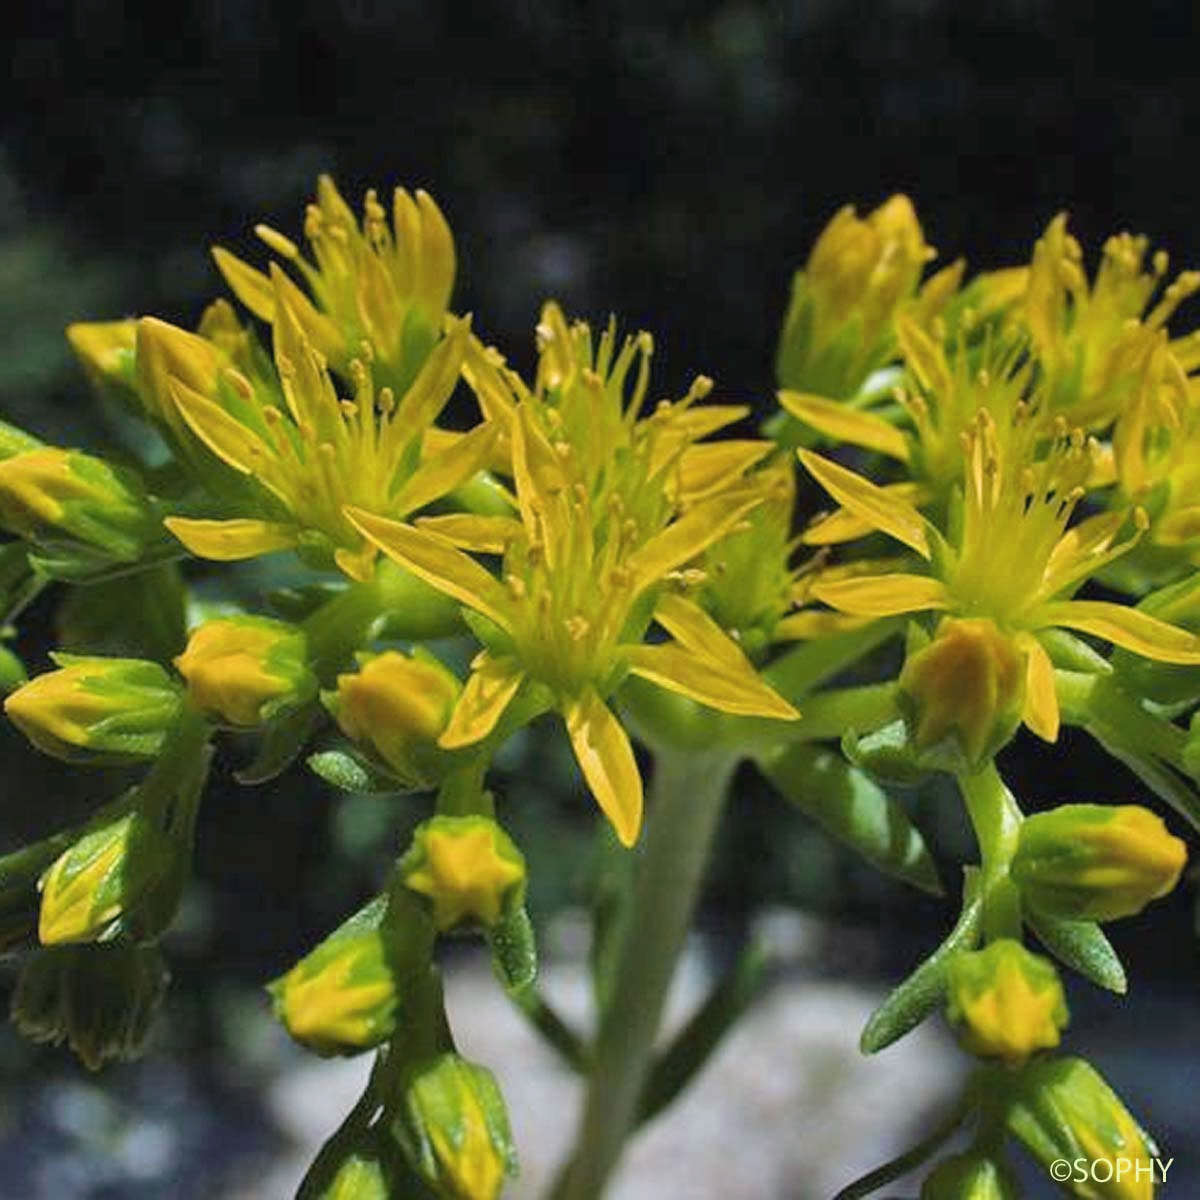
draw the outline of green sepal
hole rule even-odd
[[[866,775],[828,748],[801,743],[774,754],[759,757],[758,766],[784,797],[819,824],[830,835],[859,852],[878,869],[931,894],[943,894],[932,859],[922,837],[901,806]]]
[[[639,1124],[650,1120],[669,1105],[688,1085],[704,1066],[725,1035],[759,994],[769,962],[769,956],[761,946],[753,942],[744,947],[732,967],[714,987],[702,1005],[656,1060],[651,1068],[641,1094],[638,1115]]]
[[[941,945],[895,988],[870,1017],[860,1037],[860,1048],[864,1054],[873,1054],[885,1048],[913,1029],[945,1002],[948,963],[956,954],[976,947],[982,929],[983,901],[978,892],[978,874],[975,868],[965,870],[964,906],[956,924]]]
[[[1045,947],[1061,962],[1097,985],[1118,994],[1125,994],[1127,987],[1126,973],[1113,947],[1097,923],[1086,920],[1068,920],[1037,911],[1030,911],[1025,914],[1027,923]]]

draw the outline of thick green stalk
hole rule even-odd
[[[630,919],[620,952],[611,1002],[601,1019],[575,1152],[558,1194],[565,1200],[594,1200],[599,1197],[637,1118],[639,1104],[670,981],[688,929],[736,757],[724,752],[694,753],[660,750],[656,757],[649,812]]]
[[[983,929],[985,940],[1006,937],[1021,938],[1020,893],[1009,874],[1009,867],[1017,849],[1022,815],[1012,795],[1002,781],[992,760],[976,772],[962,772],[957,779],[980,847],[982,872],[981,889],[984,905]]]

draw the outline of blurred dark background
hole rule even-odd
[[[260,219],[295,237],[318,171],[331,172],[354,205],[366,186],[426,186],[453,224],[461,263],[455,303],[519,365],[532,361],[532,331],[541,300],[554,295],[574,314],[654,331],[658,393],[679,394],[699,370],[716,377],[719,395],[772,411],[772,356],[791,276],[824,223],[846,201],[869,209],[896,190],[908,191],[943,262],[964,254],[976,270],[1022,261],[1052,214],[1066,207],[1092,264],[1105,235],[1127,227],[1170,249],[1175,267],[1200,265],[1191,133],[1200,121],[1195,5],[1156,1],[1107,19],[1098,6],[1048,0],[605,4],[278,3],[218,0],[203,5],[25,4],[9,9],[0,166],[0,412],[54,442],[103,447],[105,434],[61,333],[68,321],[152,313],[189,325],[223,287],[206,249],[216,240],[262,262],[250,228]],[[368,894],[416,813],[407,802],[331,798],[299,771],[253,793],[220,786],[236,763],[236,747],[225,754],[202,822],[196,884],[173,949],[174,983],[165,1042],[195,1068],[174,1083],[198,1162],[229,1133],[212,1117],[215,1094],[255,1148],[254,1073],[221,1068],[255,1062],[244,1014],[261,1008],[256,991]],[[727,941],[763,903],[811,908],[869,934],[870,953],[833,956],[828,970],[893,981],[941,936],[949,908],[889,884],[826,841],[746,772],[724,829],[704,921]],[[1120,1002],[1077,989],[1078,1039],[1180,1156],[1177,1178],[1186,1170],[1198,1064],[1179,1049],[1195,1042],[1198,962],[1188,888],[1114,934],[1135,979],[1135,999]],[[535,733],[500,774],[513,829],[534,863],[534,906],[543,917],[584,896],[591,852],[574,776],[560,745]],[[30,1050],[4,1032],[0,1062],[17,1085],[0,1097],[0,1196],[42,1196],[46,1155],[63,1158],[82,1136],[28,1102],[30,1080],[74,1075],[64,1052]],[[0,807],[0,849],[46,829],[116,785],[33,757],[6,727],[0,735],[8,793]],[[1031,805],[1063,798],[1145,798],[1137,782],[1071,734],[1053,753],[1022,739],[1007,755],[1007,773]],[[970,847],[951,797],[933,791],[912,801],[949,863]],[[34,670],[46,666],[51,607],[33,611],[18,643]],[[78,1185],[87,1196],[160,1196],[160,1183],[117,1175]],[[163,1093],[138,1067],[113,1072],[127,1104]]]

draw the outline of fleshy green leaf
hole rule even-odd
[[[976,945],[982,924],[982,899],[975,894],[974,873],[969,873],[964,906],[958,921],[942,944],[894,989],[869,1019],[860,1037],[860,1049],[866,1054],[876,1053],[902,1037],[932,1013],[945,999],[947,965],[955,955]]]
[[[1043,913],[1026,913],[1026,920],[1046,948],[1064,964],[1099,986],[1123,995],[1127,989],[1126,973],[1114,949],[1098,924],[1091,921],[1066,920]]]
[[[832,836],[852,847],[879,869],[936,896],[942,893],[937,873],[922,837],[901,806],[867,776],[828,748],[801,743],[759,759],[759,766],[784,797],[801,809]]]

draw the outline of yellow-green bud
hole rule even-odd
[[[898,681],[913,741],[919,749],[931,748],[951,735],[971,765],[987,759],[1010,739],[1020,723],[1025,697],[1026,664],[1023,653],[990,620],[982,618],[943,619],[932,642],[908,657]]]
[[[320,1055],[353,1055],[380,1044],[391,1036],[395,1028],[398,997],[384,919],[386,904],[381,897],[353,916],[281,977],[268,985],[276,1016],[294,1039]]]
[[[89,1069],[96,1070],[110,1060],[126,1061],[138,1056],[145,1043],[151,1024],[164,996],[169,976],[158,947],[124,944],[55,946],[34,952],[24,963],[12,997],[12,1018],[21,1033],[35,1042],[57,1044],[64,1041]]]
[[[323,1185],[315,1181],[299,1194],[307,1200],[391,1200],[395,1193],[389,1182],[387,1170],[379,1158],[353,1149],[336,1165],[332,1175]]]
[[[212,619],[193,631],[183,654],[173,662],[186,681],[191,701],[214,720],[234,727],[251,728],[265,723],[284,710],[306,702],[316,694],[318,684],[308,665],[306,640],[302,630],[283,622],[248,616]]]
[[[492,1073],[449,1052],[414,1070],[406,1090],[402,1128],[397,1131],[410,1152],[415,1167],[442,1200],[497,1200],[506,1177],[516,1173],[516,1158],[503,1099]]]
[[[490,817],[474,816],[437,816],[417,827],[411,847],[399,864],[399,877],[407,887],[432,901],[434,923],[439,930],[448,930],[470,920],[491,929],[508,913],[521,905],[524,896],[526,873],[524,858],[506,833]]]
[[[141,482],[129,471],[116,469],[101,459],[80,452],[45,446],[0,460],[0,525],[11,533],[34,542],[56,557],[83,558],[85,564],[99,566],[112,561],[133,562],[158,532],[157,522]]]
[[[996,1057],[1012,1063],[1022,1062],[1032,1053],[1057,1046],[1069,1016],[1059,976],[1051,961],[1030,952],[1014,939],[1005,938],[994,941],[982,950],[959,953],[950,960],[947,981],[947,1017],[958,1029],[965,1048],[982,1057]]]
[[[1113,1169],[1107,1181],[1091,1170],[1086,1181],[1074,1183],[1073,1194],[1086,1200],[1150,1200],[1154,1191],[1154,1157],[1159,1152],[1099,1073],[1081,1058],[1060,1058],[1035,1061],[1026,1066],[1013,1092],[1007,1114],[1007,1126],[1047,1171],[1060,1160],[1111,1163]]]
[[[70,762],[121,762],[156,757],[179,714],[182,691],[160,666],[146,660],[75,656],[57,653],[53,658],[60,668],[35,677],[7,697],[4,705],[7,715],[35,746],[46,753]]]
[[[1076,804],[1033,815],[1023,822],[1011,872],[1027,903],[1050,914],[1068,919],[1109,920],[1137,914],[1151,901],[1167,894],[1176,885],[1187,859],[1186,844],[1169,833],[1161,817],[1140,806]]]
[[[7,459],[26,452],[42,448],[45,445],[36,438],[17,427],[0,420],[0,460]]]
[[[1001,1159],[975,1152],[968,1152],[945,1159],[924,1181],[919,1200],[1019,1200],[1022,1194],[1019,1183],[1009,1165]]]
[[[43,944],[104,941],[125,925],[137,937],[160,934],[173,915],[182,881],[179,847],[149,820],[136,811],[91,829],[55,860],[42,877],[38,935]]]
[[[461,690],[460,680],[428,653],[418,650],[412,657],[396,651],[388,651],[365,660],[357,672],[338,675],[336,693],[326,695],[326,702],[343,732],[354,741],[372,751],[396,774],[414,786],[436,782],[439,764],[447,757],[437,746],[437,739],[446,727]]]
[[[898,194],[862,219],[850,205],[840,210],[819,235],[804,269],[797,273],[782,336],[778,361],[779,379],[785,387],[843,398],[851,397],[871,371],[879,365],[891,339],[891,321],[898,307],[914,294],[923,267],[936,253],[927,245],[910,200]]]
[[[156,318],[141,318],[136,325],[136,368],[138,387],[146,411],[177,432],[185,429],[171,394],[171,380],[176,380],[192,391],[211,398],[217,396],[221,369],[225,366],[225,359],[218,347],[202,336],[188,332]]]
[[[97,392],[102,396],[110,396],[130,407],[139,408],[136,380],[135,353],[137,322],[132,319],[113,322],[88,322],[71,324],[66,330],[67,339]]]

